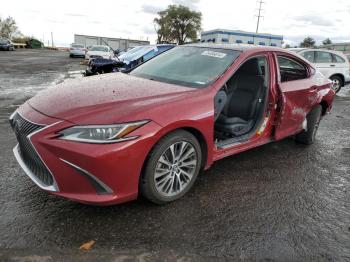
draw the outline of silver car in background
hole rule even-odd
[[[346,55],[341,52],[331,50],[319,49],[297,48],[291,48],[287,50],[293,51],[297,53],[302,56],[310,62],[314,64],[317,69],[327,78],[333,81],[333,89],[336,93],[340,91],[342,87],[350,84],[350,63]]]
[[[83,45],[79,44],[71,44],[69,50],[69,56],[72,57],[85,57],[86,49]]]

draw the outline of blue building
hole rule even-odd
[[[274,46],[281,47],[283,40],[283,36],[279,35],[275,35],[262,33],[256,33],[237,30],[215,29],[216,30],[205,31],[201,33],[201,42],[207,42],[225,44],[225,43],[232,44],[247,44],[267,46]]]

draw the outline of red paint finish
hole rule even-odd
[[[329,111],[332,105],[334,93],[331,89],[331,83],[318,74],[307,61],[282,49],[257,47],[244,50],[234,63],[217,81],[207,88],[197,89],[153,81],[118,73],[92,77],[72,81],[44,91],[21,106],[18,110],[23,117],[35,123],[52,126],[32,136],[32,142],[41,157],[55,177],[59,190],[53,194],[84,203],[107,205],[129,201],[137,198],[139,178],[146,159],[153,146],[166,134],[180,128],[195,130],[200,134],[207,149],[207,159],[204,168],[209,168],[213,162],[226,156],[238,153],[263,144],[289,136],[301,131],[302,125],[306,115],[312,108],[321,103],[328,106],[325,110]],[[224,149],[218,149],[214,142],[214,96],[245,60],[258,55],[265,55],[270,65],[270,84],[268,96],[268,105],[264,113],[268,120],[266,127],[260,134],[255,134],[248,140]],[[149,119],[150,122],[132,133],[137,139],[125,142],[110,144],[90,144],[57,139],[57,132],[72,126],[122,123]],[[309,70],[309,78],[302,80],[281,83],[278,69],[277,54],[300,60]],[[113,190],[113,194],[98,195],[91,183],[74,168],[60,159],[71,162],[92,174]]]

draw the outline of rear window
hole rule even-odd
[[[90,49],[90,51],[96,51],[107,52],[109,51],[108,48],[109,47],[103,46],[92,46]]]
[[[279,68],[280,72],[281,82],[286,82],[304,79],[308,77],[307,70],[304,65],[301,64],[293,59],[281,56],[278,56],[278,60]]]

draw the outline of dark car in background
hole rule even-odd
[[[14,46],[10,40],[6,39],[0,39],[0,50],[10,51],[14,51],[14,49],[15,51]]]
[[[86,76],[115,72],[128,72],[137,66],[146,61],[176,46],[172,44],[160,44],[158,45],[153,45],[141,46],[135,47],[123,54],[119,56],[115,59],[96,58],[89,61],[88,67],[85,73]]]

